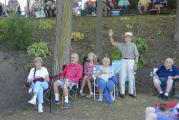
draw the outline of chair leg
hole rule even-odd
[[[113,90],[114,94],[114,100],[116,100],[116,85],[114,85],[114,92]]]
[[[96,99],[96,90],[95,85],[96,87],[95,83],[95,79],[94,81],[94,85],[93,83],[94,87],[93,85],[94,91],[93,90],[94,102]]]
[[[52,98],[51,87],[50,88],[50,97],[49,95],[50,103],[50,112],[52,112],[51,109],[52,102]]]
[[[77,93],[78,95],[77,91],[78,93],[78,88],[76,88],[75,93],[75,99],[74,99],[76,102],[77,98]]]
[[[65,108],[64,107],[64,94],[62,94],[61,99],[61,109]]]

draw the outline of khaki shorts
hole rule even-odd
[[[63,85],[66,84],[67,84],[70,90],[71,90],[73,86],[77,84],[78,83],[74,83],[69,79],[68,79],[64,78],[66,79],[61,80],[63,79],[59,80],[57,80],[57,82],[59,85],[59,86],[63,88]]]

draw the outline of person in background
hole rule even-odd
[[[128,12],[128,6],[130,5],[129,0],[119,0],[118,5],[121,9],[122,14],[127,14]]]
[[[145,14],[146,13],[149,6],[151,2],[151,0],[139,0],[138,5],[138,9],[140,14],[144,14],[143,13]],[[142,13],[142,9],[143,7],[144,11]]]

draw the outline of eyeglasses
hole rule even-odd
[[[71,59],[75,59],[77,57],[71,57]]]

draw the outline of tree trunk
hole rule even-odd
[[[177,0],[177,5],[176,18],[176,25],[174,26],[176,26],[175,30],[175,34],[174,38],[177,42],[178,47],[179,45],[179,0]]]
[[[96,41],[96,52],[97,56],[101,58],[102,54],[102,4],[103,6],[102,0],[97,0],[97,13],[96,28],[96,34],[97,32]]]
[[[30,4],[29,0],[27,0],[27,5],[26,12],[28,13],[26,13],[28,18],[30,18]]]
[[[73,1],[71,0],[57,0],[56,3],[57,7],[57,12],[56,29],[56,41],[54,55],[54,73],[57,73],[62,70],[63,66],[64,65],[68,64],[70,61],[71,43],[71,39],[72,21],[72,5]]]

